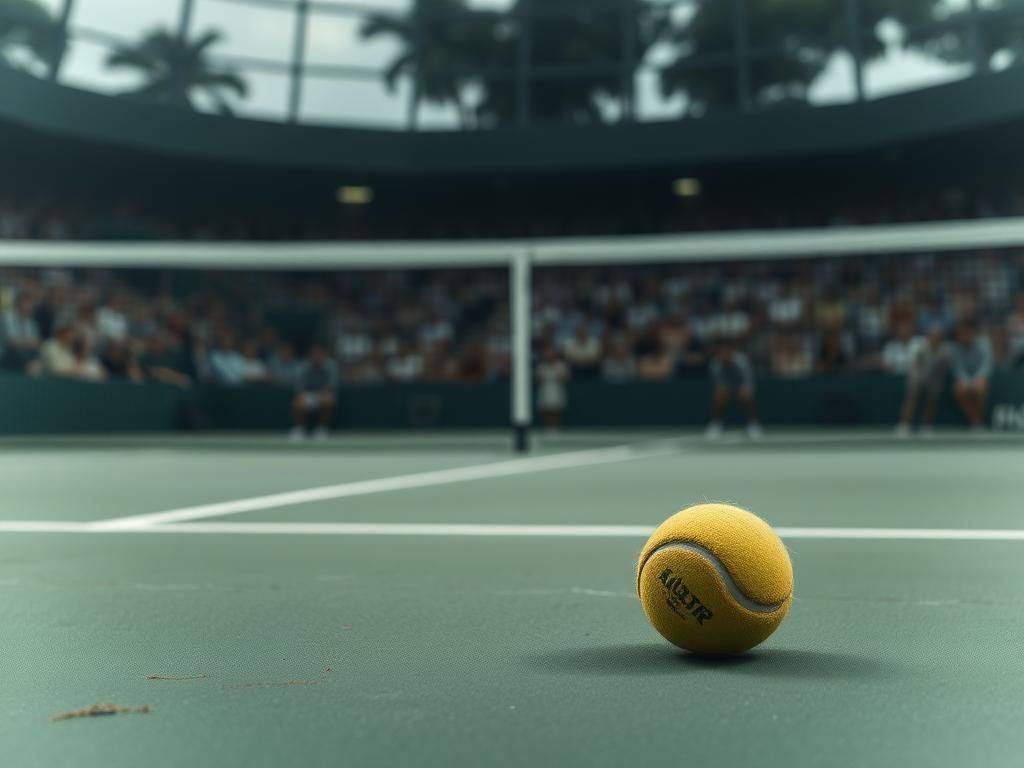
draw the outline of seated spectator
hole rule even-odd
[[[270,382],[270,374],[267,366],[261,357],[258,342],[254,339],[247,339],[241,349],[242,367],[242,383],[249,384]]]
[[[38,325],[34,316],[36,305],[33,296],[23,291],[18,297],[14,307],[4,312],[0,324],[0,338],[3,344],[3,354],[2,367],[8,370],[23,371],[31,360],[35,359],[40,347],[40,335]]]
[[[663,380],[671,378],[675,367],[674,360],[661,336],[653,332],[649,332],[636,343],[637,362],[637,374],[640,379],[649,380]]]
[[[976,431],[983,428],[983,422],[989,387],[989,381],[993,367],[993,355],[991,343],[988,337],[980,334],[974,320],[963,320],[958,326],[956,340],[952,349],[952,368],[954,383],[954,394],[959,407],[971,429]]]
[[[318,344],[310,349],[306,361],[297,378],[295,396],[292,401],[293,426],[289,436],[294,440],[303,440],[306,435],[306,422],[308,414],[313,413],[317,414],[317,425],[312,436],[317,439],[326,439],[332,423],[336,404],[335,389],[338,383],[338,375],[336,363],[327,357],[325,348]]]
[[[781,378],[802,378],[810,375],[813,371],[813,360],[803,337],[795,333],[778,334],[773,341],[771,353],[771,367],[773,374]]]
[[[690,324],[685,321],[670,325],[667,337],[663,334],[675,362],[675,375],[682,377],[699,376],[705,373],[707,366],[707,357],[703,346],[692,331]]]
[[[223,331],[216,346],[209,354],[209,361],[210,373],[214,381],[219,384],[229,386],[238,386],[244,383],[248,366],[244,357],[237,349],[233,335]]]
[[[608,345],[608,349],[603,359],[601,373],[604,380],[612,382],[621,382],[636,379],[637,369],[636,359],[632,356],[628,337],[621,333],[612,337]]]
[[[85,381],[102,381],[108,378],[107,372],[94,352],[91,337],[84,333],[77,333],[72,342],[71,349],[74,359],[73,377]]]
[[[76,333],[73,325],[67,323],[58,327],[54,337],[44,342],[40,349],[39,358],[34,365],[34,372],[46,376],[55,376],[68,377],[73,376],[76,363],[73,348]]]
[[[127,312],[127,302],[123,294],[115,293],[107,304],[99,309],[96,314],[96,327],[98,342],[101,348],[110,341],[121,341],[128,335],[129,323]]]
[[[952,324],[953,317],[936,290],[926,296],[917,314],[917,323],[919,328],[929,329],[937,326],[948,332]]]
[[[949,367],[949,350],[945,340],[945,333],[941,325],[934,325],[925,338],[915,337],[909,339],[905,356],[902,347],[894,347],[890,355],[890,366],[886,369],[893,373],[904,373],[906,377],[906,388],[899,422],[896,429],[897,436],[905,437],[910,434],[917,405],[923,394],[924,402],[922,421],[922,434],[930,433],[934,421],[938,403]],[[902,326],[902,335],[907,336],[912,326],[907,320]]]
[[[457,379],[466,383],[478,383],[484,381],[489,374],[487,362],[486,346],[482,340],[474,339],[466,343],[461,350],[455,370]]]
[[[293,346],[287,342],[280,342],[270,356],[267,362],[267,367],[271,381],[279,386],[295,387],[297,379],[302,369],[301,363],[296,359]]]
[[[859,346],[863,354],[869,355],[873,358],[878,354],[886,326],[886,312],[881,302],[878,284],[872,283],[864,288],[861,300],[856,309],[856,324]]]
[[[837,328],[831,328],[823,333],[819,346],[815,369],[820,373],[830,374],[842,372],[850,366],[852,356],[847,339]]]
[[[836,329],[843,327],[847,320],[847,305],[836,288],[826,288],[817,303],[815,310],[815,318],[818,325],[825,328]]]
[[[98,326],[98,317],[96,303],[92,297],[95,289],[90,289],[87,293],[87,297],[79,303],[73,315],[76,328],[77,336],[86,337],[90,349],[94,349],[100,342]]]
[[[600,370],[602,349],[600,339],[585,320],[581,320],[576,326],[576,330],[572,337],[565,342],[563,351],[573,377],[581,379],[595,378],[599,374]]]
[[[424,358],[413,345],[407,342],[402,342],[393,357],[388,361],[387,370],[389,378],[395,381],[413,381],[419,378],[424,368]]]
[[[536,370],[538,407],[545,427],[551,431],[557,430],[561,424],[563,413],[567,405],[567,391],[566,386],[571,374],[569,366],[560,358],[555,345],[548,345],[544,351],[542,359]]]
[[[884,344],[881,355],[881,367],[885,372],[896,375],[906,375],[910,369],[915,350],[923,341],[914,335],[914,328],[912,322],[908,320],[901,320],[896,329],[896,335]]]
[[[451,352],[448,342],[439,342],[428,345],[424,350],[423,361],[422,381],[455,381],[460,378],[457,359]]]
[[[784,327],[794,327],[804,320],[804,301],[795,289],[780,294],[769,302],[767,310],[769,320],[776,325]]]
[[[129,380],[137,383],[142,381],[144,377],[139,363],[135,345],[124,338],[109,340],[104,351],[100,356],[100,361],[108,373],[111,379]]]
[[[146,340],[138,362],[143,375],[153,380],[183,388],[189,388],[192,383],[192,377],[188,374],[189,366],[183,350],[175,348],[163,334],[155,334]]]
[[[385,380],[386,373],[380,353],[373,351],[364,358],[353,364],[351,368],[346,368],[346,381],[354,383],[367,384],[374,384]]]
[[[1024,292],[1017,294],[1014,311],[1006,321],[1006,330],[1008,350],[1008,360],[1011,367],[1018,368],[1024,367]]]

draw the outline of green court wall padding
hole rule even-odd
[[[270,386],[232,388],[207,386],[188,391],[156,383],[105,382],[100,384],[0,374],[0,434],[166,431],[185,428],[224,430],[286,430],[290,425],[291,390]],[[430,383],[347,385],[339,388],[335,427],[342,429],[485,429],[508,427],[510,392],[507,380],[476,384]],[[863,373],[790,380],[766,379],[758,383],[758,408],[765,425],[853,427],[893,425],[905,390],[903,379],[876,373]],[[708,420],[709,383],[701,378],[669,381],[612,383],[596,380],[570,381],[564,423],[568,427],[610,427],[693,428]],[[989,409],[991,423],[999,429],[1024,430],[1024,372],[1000,372],[993,377]],[[940,425],[961,423],[949,391],[944,392],[938,417]],[[734,408],[728,415],[729,423],[740,423],[744,415]]]
[[[72,433],[160,431],[175,429],[179,424],[183,393],[174,387],[157,383],[138,384],[120,381],[91,383],[52,378],[41,378],[0,374],[0,434],[33,433]]]

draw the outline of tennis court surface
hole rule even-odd
[[[770,434],[762,444],[621,434],[552,442],[530,458],[514,458],[500,436],[355,437],[295,448],[276,438],[5,440],[0,448],[0,597],[4,654],[0,733],[6,765],[455,765],[1019,765],[1024,754],[1024,527],[1021,523],[1024,446],[1019,440],[946,436],[900,443],[880,434]],[[722,499],[748,507],[775,524],[792,552],[797,594],[789,618],[762,647],[739,658],[710,661],[674,650],[648,625],[632,588],[635,557],[652,527],[684,505]],[[107,717],[50,719],[98,703],[138,710]]]

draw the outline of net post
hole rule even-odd
[[[511,330],[512,335],[511,354],[512,371],[511,384],[511,411],[515,450],[526,453],[529,449],[529,433],[532,412],[531,307],[531,258],[528,248],[521,248],[512,254],[510,282]]]

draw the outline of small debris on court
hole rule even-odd
[[[125,707],[107,703],[98,703],[86,708],[66,712],[51,716],[51,721],[60,721],[79,718],[86,718],[126,714],[148,714],[152,711],[148,704],[140,707]]]
[[[271,688],[277,688],[307,686],[315,686],[321,684],[323,680],[291,680],[287,681],[248,682],[235,684],[229,684],[224,686],[225,689]]]
[[[157,681],[187,681],[204,679],[208,679],[209,675],[204,673],[200,675],[186,676],[153,675],[148,675],[146,679]]]

